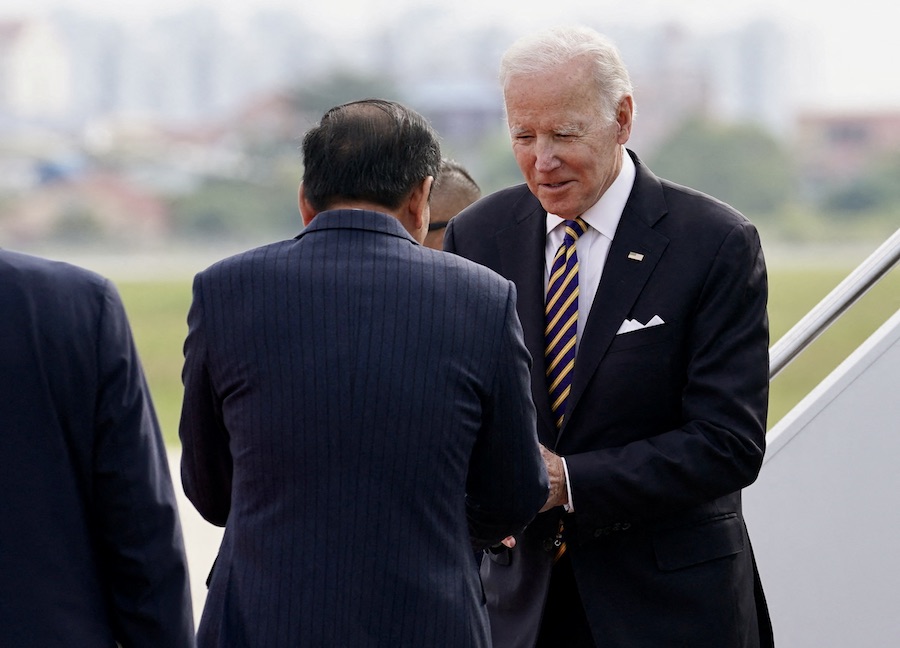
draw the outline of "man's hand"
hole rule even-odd
[[[566,479],[562,459],[557,455],[542,445],[541,444],[540,449],[542,457],[545,463],[549,478],[550,486],[547,501],[540,511],[543,512],[555,507],[564,505],[568,503],[568,497]]]
[[[557,506],[561,506],[568,503],[568,498],[566,482],[562,459],[557,455],[542,445],[541,444],[540,449],[549,476],[550,486],[547,501],[540,511],[543,512]],[[516,541],[513,536],[509,536],[502,540],[500,544],[510,549],[516,546]]]

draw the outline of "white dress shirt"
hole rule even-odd
[[[579,267],[578,274],[578,316],[576,332],[576,354],[599,284],[612,241],[634,183],[636,173],[635,166],[629,154],[621,147],[623,162],[618,176],[597,202],[580,216],[590,226],[577,240],[575,244]],[[545,264],[544,283],[545,295],[554,258],[564,238],[564,218],[548,213],[546,219],[547,232],[545,248]],[[566,479],[569,503],[565,509],[570,512],[575,511],[566,461],[562,458]]]

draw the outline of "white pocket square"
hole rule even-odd
[[[654,315],[645,325],[634,319],[625,319],[617,331],[616,335],[618,335],[656,326],[662,325],[665,323],[659,315]]]

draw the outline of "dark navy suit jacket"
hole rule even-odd
[[[226,527],[197,636],[200,646],[487,647],[489,639],[483,593],[470,542],[483,546],[523,529],[547,498],[547,478],[539,455],[529,383],[529,360],[516,314],[514,285],[474,263],[418,245],[392,216],[369,211],[337,210],[320,213],[295,240],[276,243],[222,261],[196,276],[185,349],[182,471],[186,494],[208,521]]]
[[[444,248],[483,264],[517,283],[518,307],[527,346],[535,359],[532,384],[541,442],[566,457],[576,512],[566,516],[568,547],[578,587],[597,645],[606,648],[677,646],[720,648],[754,647],[770,640],[771,630],[741,510],[741,489],[754,481],[763,461],[768,389],[767,273],[756,230],[744,217],[720,201],[656,178],[634,155],[637,177],[613,240],[576,358],[569,410],[558,434],[552,421],[544,365],[544,291],[546,212],[524,184],[481,199],[450,222]],[[533,646],[541,617],[552,561],[546,540],[554,535],[564,510],[560,507],[537,517],[513,550],[489,554],[482,567],[496,647]],[[619,334],[625,319],[647,324],[657,315],[664,324]]]
[[[113,286],[102,277],[73,266],[0,250],[0,567],[0,644],[7,646],[69,647],[74,646],[185,647],[194,645],[194,627],[182,536],[165,450],[123,307]]]

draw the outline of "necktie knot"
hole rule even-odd
[[[586,231],[587,227],[586,223],[579,217],[578,218],[564,221],[565,226],[564,241],[565,245],[570,245],[576,241]]]

